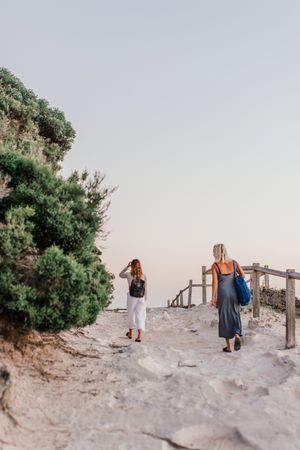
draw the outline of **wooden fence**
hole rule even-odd
[[[267,266],[262,266],[258,263],[253,263],[253,266],[242,266],[245,273],[251,275],[247,281],[250,285],[252,296],[253,318],[260,318],[260,278],[264,277],[264,286],[269,289],[269,275],[286,279],[286,348],[293,348],[296,344],[295,334],[296,314],[295,302],[296,298],[295,293],[295,280],[300,280],[300,274],[293,269],[287,269],[286,271],[282,271],[271,269]],[[202,284],[194,284],[192,279],[190,280],[188,286],[181,290],[172,301],[168,301],[168,307],[181,307],[190,308],[192,304],[192,291],[194,287],[202,287],[202,303],[207,304],[207,287],[211,287],[213,285],[207,283],[207,276],[211,274],[211,269],[207,270],[206,266],[202,266]],[[184,305],[184,300],[183,293],[188,290],[188,296],[187,305]]]

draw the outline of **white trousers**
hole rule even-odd
[[[131,329],[137,328],[138,329],[145,330],[146,310],[146,305],[144,297],[140,298],[130,296],[129,292],[127,295],[127,301],[128,323],[128,328]]]

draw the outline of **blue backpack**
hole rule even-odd
[[[251,293],[244,278],[245,277],[238,277],[236,271],[236,263],[237,262],[233,261],[234,267],[234,281],[238,299],[241,306],[245,306],[249,304],[251,297]]]

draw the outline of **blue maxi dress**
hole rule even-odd
[[[219,316],[219,337],[230,339],[234,338],[235,334],[242,335],[242,327],[240,315],[240,306],[235,287],[234,276],[234,272],[227,274],[222,274],[217,264],[216,264],[218,280],[217,301],[217,305]]]

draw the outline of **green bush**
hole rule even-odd
[[[19,153],[36,157],[40,156],[55,169],[59,169],[59,162],[62,161],[66,153],[70,149],[75,137],[75,132],[71,126],[70,122],[66,121],[64,114],[56,108],[51,108],[46,100],[37,98],[33,92],[25,87],[23,83],[6,69],[0,67],[0,142],[9,146],[10,150],[18,151]]]
[[[0,180],[6,180],[6,190],[0,199],[0,308],[2,315],[16,324],[41,330],[57,331],[75,326],[83,326],[94,322],[100,310],[108,304],[113,290],[112,277],[101,262],[101,253],[95,246],[96,237],[105,237],[104,228],[109,197],[113,190],[102,186],[104,178],[97,173],[92,179],[85,173],[79,175],[76,171],[67,180],[56,174],[56,163],[69,147],[71,140],[70,128],[60,111],[50,109],[46,101],[37,101],[33,93],[25,89],[21,83],[4,70],[0,73],[0,86],[7,94],[6,103],[0,89],[0,116],[4,120],[13,118],[13,131],[10,135],[11,140],[3,143],[0,152]],[[34,159],[32,154],[26,155],[18,150],[18,134],[13,132],[22,124],[27,126],[32,121],[38,124],[39,136],[58,146],[61,151],[47,157],[48,164],[42,164],[38,158]],[[36,139],[36,127],[33,134]]]
[[[15,153],[6,151],[0,154],[0,173],[10,177],[10,185],[13,189],[6,197],[2,199],[0,213],[0,221],[4,219],[5,211],[18,206],[30,206],[34,212],[32,220],[34,224],[34,240],[38,248],[46,248],[52,245],[58,245],[67,253],[73,252],[80,256],[84,248],[93,246],[95,234],[102,224],[101,219],[94,207],[88,199],[84,190],[76,180],[72,177],[68,180],[58,177],[49,167],[40,165],[35,162]]]
[[[88,272],[84,266],[71,257],[66,255],[57,247],[52,246],[48,249],[38,258],[36,267],[38,284],[44,288],[37,296],[40,307],[39,321],[38,326],[43,328],[59,329],[68,328],[74,324],[82,326],[93,322],[96,318],[101,306],[104,307],[106,295],[95,298],[89,284]],[[90,307],[94,304],[94,308]]]

